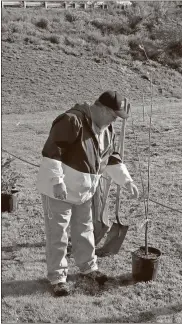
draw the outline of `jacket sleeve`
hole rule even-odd
[[[69,150],[69,145],[75,142],[80,133],[80,131],[82,127],[81,121],[78,119],[76,115],[70,114],[66,114],[66,113],[57,117],[54,121],[47,140],[44,146],[42,151],[42,155],[46,157],[59,160],[60,155],[63,154],[67,150]]]
[[[46,158],[46,166],[42,168],[46,169],[49,174],[51,184],[54,185],[60,183],[64,181],[64,175],[62,167],[62,162],[56,160],[59,160],[59,156],[65,152],[65,150],[69,150],[69,145],[75,142],[80,132],[82,125],[79,119],[73,114],[65,113],[60,115],[54,120],[47,140],[42,151],[42,155]],[[44,172],[45,174],[45,169]]]
[[[127,182],[132,181],[133,181],[127,169],[125,164],[123,163],[119,154],[120,153],[114,152],[110,157],[108,163],[108,164],[105,170],[106,172],[111,178],[115,183],[121,186],[124,186]]]
[[[63,148],[67,147],[67,145],[74,143],[78,136],[81,128],[81,124],[78,119],[74,114],[64,114],[60,116],[53,122],[52,127],[50,133],[50,137],[51,137],[53,141],[59,148]]]

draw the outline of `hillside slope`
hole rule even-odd
[[[112,10],[94,12],[54,10],[34,9],[3,9],[2,16],[2,107],[3,113],[17,112],[40,111],[55,109],[65,109],[76,101],[80,102],[85,101],[92,102],[104,90],[110,88],[118,90],[135,102],[142,102],[143,93],[146,101],[150,96],[150,78],[152,74],[154,89],[154,99],[172,98],[177,100],[182,98],[181,86],[182,82],[181,67],[181,32],[179,28],[181,12],[176,15],[176,20],[162,17],[158,24],[154,8],[150,9],[150,16],[152,20],[148,21],[149,8],[143,7],[124,14],[117,11],[115,16]],[[169,37],[169,30],[173,30],[173,42],[176,36],[174,53],[169,52],[169,45],[172,41]],[[148,59],[142,55],[140,48],[140,42],[144,44]],[[149,23],[153,25],[150,35],[146,36]],[[166,34],[163,35],[166,18]],[[168,35],[169,42],[166,46],[165,40]],[[153,41],[154,33],[157,38]],[[161,54],[156,56],[153,52]],[[165,38],[161,40],[162,34]],[[143,21],[139,25],[138,21]],[[160,35],[156,32],[160,30]]]

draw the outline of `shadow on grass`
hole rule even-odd
[[[24,280],[15,281],[11,281],[3,283],[2,284],[2,299],[3,297],[12,296],[16,296],[33,295],[37,292],[41,293],[43,294],[47,292],[51,292],[50,286],[48,280],[46,279],[40,279],[38,280],[28,280],[22,281]]]
[[[88,279],[90,278],[84,278],[84,279],[78,274],[73,274],[68,276],[68,281],[72,282],[74,285],[75,289],[73,293],[78,293],[86,295],[97,296],[101,296],[103,293],[115,290],[120,286],[127,286],[132,285],[136,283],[137,282],[133,280],[132,275],[133,274],[127,273],[120,276],[114,277],[108,277],[108,281],[103,285],[94,280],[95,281]]]
[[[134,315],[120,317],[118,316],[110,318],[106,317],[104,318],[100,318],[98,321],[98,323],[118,323],[116,322],[123,323],[140,323],[151,322],[155,321],[158,316],[163,316],[174,315],[182,311],[182,304],[175,304],[171,305],[167,305],[166,307],[157,308],[153,308],[149,311],[137,313],[133,314]]]
[[[38,242],[36,243],[28,243],[16,244],[12,246],[5,246],[1,248],[1,251],[8,252],[12,252],[19,249],[24,248],[38,248],[46,246],[46,243],[44,242]]]
[[[137,283],[137,281],[133,279],[132,273],[126,273],[124,274],[123,274],[119,276],[114,277],[112,278],[111,276],[110,280],[112,283],[112,281],[116,283],[118,284],[116,285],[123,286],[128,286],[133,285]]]
[[[116,285],[119,286],[127,286],[132,285],[138,282],[134,280],[131,273],[125,273],[125,274],[118,276],[114,277],[110,276],[108,276],[108,281],[109,285],[115,287]],[[80,275],[78,274],[69,274],[68,277],[68,281],[73,281],[71,282],[79,281],[80,279]]]
[[[78,272],[74,274],[68,274],[68,285],[69,285],[73,295],[79,293],[85,295],[98,296],[112,288],[114,289],[119,286],[124,286],[131,285],[135,283],[132,278],[131,274],[125,274],[121,276],[115,277],[110,277],[106,285],[100,285],[96,282],[90,281],[90,279],[83,279]],[[11,281],[2,283],[2,297],[12,296],[16,296],[35,295],[37,292],[42,294],[49,293],[52,295],[52,290],[48,280],[46,279],[39,279],[39,280]]]
[[[158,316],[162,316],[173,315],[182,311],[182,302],[181,304],[177,304],[169,305],[165,307],[161,308],[154,308],[149,311],[143,312],[140,313],[140,321],[147,321],[156,320],[154,319]]]
[[[47,279],[41,279],[37,280],[29,280],[10,281],[2,284],[2,298],[4,298],[10,296],[16,297],[19,296],[28,296],[37,294],[35,293],[43,294],[41,295],[46,294],[54,296],[53,291],[49,282]],[[94,282],[92,283],[88,280],[84,280],[80,278],[79,274],[77,275],[71,275],[68,279],[68,285],[72,296],[79,294],[93,296],[97,296],[101,295],[104,291],[103,287],[98,284],[99,283]]]
[[[1,247],[1,251],[6,252],[12,252],[18,250],[22,248],[39,248],[46,247],[46,242],[42,242],[32,243],[25,242],[27,243],[17,244],[16,244],[12,246],[3,246]],[[67,253],[68,255],[66,256],[70,256],[71,254],[71,247],[68,243]]]

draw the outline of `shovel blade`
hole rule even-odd
[[[101,241],[104,236],[108,231],[110,227],[110,226],[107,225],[98,221],[95,225],[94,223],[95,227],[94,225],[94,231],[95,245],[96,245]]]
[[[110,228],[110,224],[108,218],[108,206],[106,205],[103,212],[103,218],[101,222],[100,217],[99,210],[95,208],[94,210],[93,208],[93,221],[94,231],[95,245],[99,245],[97,244],[102,240],[105,235],[109,230]]]
[[[110,182],[108,176],[104,174],[104,177],[101,177],[99,184],[95,193],[92,200],[92,216],[93,220],[94,232],[95,244],[97,245],[102,239],[108,231],[110,228],[110,222],[108,218],[108,204],[106,203],[110,188]]]
[[[114,222],[109,232],[105,242],[103,246],[100,248],[96,249],[96,255],[100,257],[108,256],[109,255],[113,255],[118,253],[124,240],[129,227],[128,225],[122,225]]]

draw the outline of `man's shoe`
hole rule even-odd
[[[107,275],[106,275],[101,272],[97,270],[87,274],[83,274],[84,277],[92,280],[97,282],[101,285],[104,285],[105,282],[109,280],[108,279]]]
[[[65,283],[57,283],[59,284],[52,285],[54,294],[56,296],[68,296],[70,293],[68,285]]]

